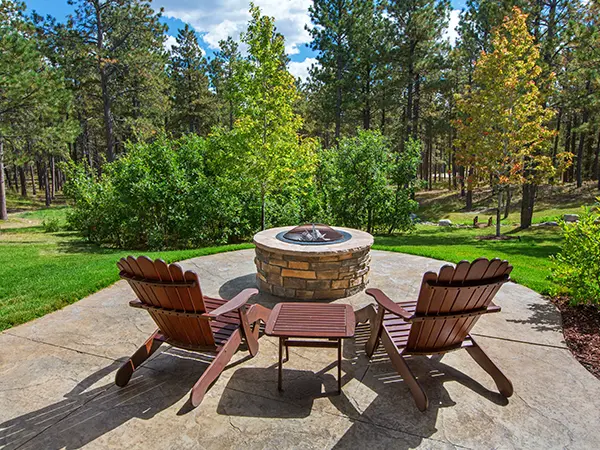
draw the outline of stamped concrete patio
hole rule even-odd
[[[127,307],[134,294],[124,281],[48,316],[0,334],[0,449],[129,448],[189,449],[196,448],[518,448],[600,448],[600,383],[573,358],[562,338],[559,314],[548,301],[525,287],[514,284],[504,285],[495,302],[503,307],[503,313],[483,316],[472,334],[514,384],[515,395],[507,401],[497,393],[492,379],[462,350],[440,359],[414,358],[409,362],[431,400],[429,410],[421,414],[384,353],[370,361],[364,356],[365,327],[358,327],[356,339],[344,343],[343,392],[340,396],[325,393],[335,390],[335,349],[290,349],[290,360],[284,367],[284,394],[277,391],[277,340],[262,336],[258,357],[248,360],[246,352],[238,352],[197,409],[189,409],[188,392],[206,366],[199,355],[167,347],[136,372],[128,387],[121,389],[113,384],[114,371],[155,328],[147,313]],[[197,258],[181,264],[200,273],[204,294],[229,298],[254,283],[253,250]],[[422,274],[427,270],[438,270],[442,262],[415,256],[373,251],[371,286],[383,288],[393,298],[415,298]],[[371,301],[363,292],[346,300],[357,309]],[[275,299],[262,295],[254,299],[270,307]]]

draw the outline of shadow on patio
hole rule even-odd
[[[277,365],[266,368],[240,368],[232,375],[220,399],[216,413],[229,416],[282,419],[307,417],[312,413],[315,400],[326,397],[340,414],[349,418],[352,424],[337,442],[334,448],[360,448],[373,446],[377,447],[412,448],[418,446],[424,438],[430,438],[435,432],[439,409],[456,405],[444,387],[445,382],[456,381],[480,395],[483,401],[490,401],[499,405],[508,405],[508,400],[498,393],[489,390],[473,379],[456,369],[440,362],[440,358],[412,358],[411,365],[429,395],[430,401],[429,409],[423,413],[419,411],[402,379],[393,369],[386,354],[379,350],[369,362],[364,352],[364,346],[369,334],[368,324],[357,327],[355,339],[345,340],[342,383],[345,387],[340,395],[336,395],[336,378],[328,371],[335,369],[336,363],[332,363],[316,373],[309,371],[284,368],[284,392],[277,393]],[[349,385],[353,378],[368,388],[359,390]],[[251,402],[247,401],[247,393],[256,393]]]
[[[124,362],[116,361],[90,375],[78,383],[71,391],[64,394],[63,400],[29,413],[20,416],[0,424],[0,447],[6,450],[19,448],[70,449],[80,448],[133,419],[149,420],[189,395],[191,388],[208,365],[208,356],[193,353],[171,347],[159,352],[141,368],[136,371],[127,386],[119,389],[113,382],[114,373]],[[191,411],[189,400],[174,414],[183,415]],[[231,363],[226,370],[231,369],[249,359],[242,357]],[[35,445],[28,444],[35,439]]]

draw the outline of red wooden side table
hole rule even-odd
[[[305,302],[278,303],[271,312],[265,331],[267,335],[279,338],[279,356],[278,389],[282,391],[283,353],[283,347],[286,349],[286,362],[289,358],[289,347],[338,348],[338,393],[341,393],[341,377],[342,339],[353,337],[355,329],[355,316],[351,305],[343,304],[328,304]]]

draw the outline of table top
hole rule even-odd
[[[304,302],[285,302],[276,305],[270,315],[265,331],[267,335],[281,337],[343,338],[348,338],[354,336],[355,324],[355,316],[352,306],[347,304],[335,304]]]

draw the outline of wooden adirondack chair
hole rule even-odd
[[[482,314],[499,312],[501,308],[491,303],[494,297],[503,284],[507,282],[512,268],[507,261],[480,259],[471,262],[463,261],[455,267],[448,265],[442,267],[438,275],[434,272],[428,272],[424,275],[417,301],[394,302],[378,289],[369,289],[365,292],[374,298],[378,304],[378,309],[373,318],[370,337],[366,345],[366,353],[371,358],[381,340],[394,366],[407,384],[419,409],[423,411],[427,409],[428,399],[406,362],[403,356],[414,355],[441,354],[454,350],[465,348],[471,356],[494,380],[501,394],[509,398],[513,393],[512,383],[489,358],[468,333]]]
[[[193,387],[190,396],[191,402],[194,407],[200,404],[208,388],[223,370],[244,339],[251,355],[256,356],[258,348],[259,319],[266,323],[270,310],[258,304],[247,306],[247,300],[258,292],[256,289],[246,289],[229,301],[203,296],[197,274],[191,271],[184,272],[178,264],[167,264],[161,260],[154,261],[144,256],[136,258],[130,256],[121,260],[116,264],[120,270],[120,276],[128,281],[139,300],[130,302],[130,306],[147,310],[156,324],[158,328],[117,372],[115,382],[118,386],[123,387],[128,383],[134,371],[146,360],[165,342],[173,346],[195,351],[216,353],[215,357]]]

